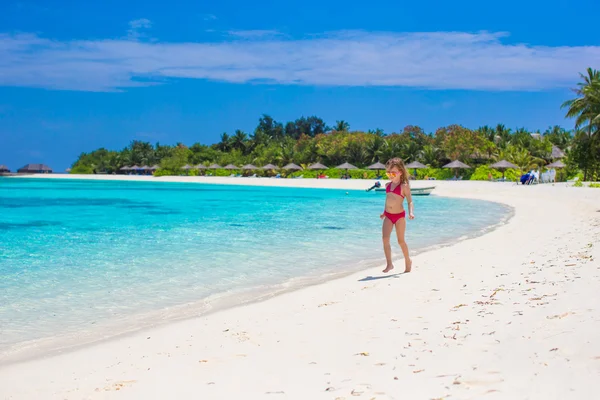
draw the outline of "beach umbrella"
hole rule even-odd
[[[367,169],[372,170],[376,170],[378,171],[386,168],[387,167],[383,164],[379,162],[375,162],[377,163],[371,165],[367,167]]]
[[[222,169],[222,167],[220,165],[216,164],[212,164],[207,168],[212,169]]]
[[[567,167],[566,166],[563,162],[559,161],[556,161],[546,166],[546,168],[555,168],[559,169]]]
[[[199,164],[197,165],[193,168],[200,170],[207,169],[207,167],[206,166],[202,164]]]
[[[348,174],[348,170],[351,169],[358,169],[357,167],[353,165],[346,162],[336,167],[336,169],[343,169],[346,171],[346,175]]]
[[[336,167],[336,169],[345,169],[346,171],[350,169],[358,169],[357,167],[353,165],[346,162]]]
[[[328,167],[320,163],[314,163],[307,168],[310,170],[326,170],[327,168]],[[318,174],[317,179],[319,176]]]
[[[284,170],[302,170],[302,167],[299,166],[293,163],[290,163],[283,167]]]
[[[150,169],[154,171],[158,170],[160,167],[157,165],[155,165],[150,168]]]
[[[406,165],[406,168],[413,169],[420,169],[427,168],[427,166],[417,161],[414,161]]]
[[[367,167],[367,169],[371,170],[375,170],[377,171],[378,179],[380,174],[379,171],[386,168],[386,166],[380,162],[377,162]]]
[[[491,168],[497,169],[502,171],[502,177],[504,180],[505,176],[505,170],[511,168],[516,169],[520,168],[519,167],[505,160],[501,160],[501,161],[491,165]]]
[[[185,171],[189,174],[189,170],[194,168],[188,164],[187,164],[184,166],[180,168]]]
[[[127,171],[131,169],[129,166],[124,166],[119,169],[122,171]]]
[[[449,163],[447,164],[442,167],[443,168],[455,169],[455,177],[459,176],[458,175],[458,170],[461,169],[470,169],[471,167],[463,163],[458,160],[456,160]]]
[[[278,169],[278,167],[272,164],[268,164],[264,166],[260,169],[267,170],[274,170]]]
[[[236,166],[232,164],[229,164],[224,167],[223,168],[223,169],[228,170],[238,170],[240,169]]]
[[[416,178],[417,173],[416,169],[422,169],[427,168],[427,166],[417,161],[414,161],[406,165],[406,168],[410,169],[414,169],[414,175]]]
[[[258,169],[257,167],[251,164],[247,164],[242,167],[242,170],[254,170]]]
[[[320,163],[314,163],[307,168],[310,170],[322,170],[327,169],[327,166],[324,165]]]

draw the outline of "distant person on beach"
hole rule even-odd
[[[404,199],[407,198],[408,212],[408,219],[415,219],[411,193],[408,178],[408,174],[403,161],[399,158],[392,158],[386,164],[386,173],[390,181],[386,186],[386,194],[385,211],[379,216],[383,221],[382,231],[383,245],[387,264],[384,273],[390,272],[394,267],[392,261],[390,238],[392,230],[396,228],[397,239],[403,253],[405,261],[405,272],[411,272],[412,261],[410,258],[408,246],[405,241],[406,219],[406,212],[403,205]]]

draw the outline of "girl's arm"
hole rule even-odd
[[[405,184],[405,194],[407,201],[408,205],[409,219],[414,219],[414,205],[412,200],[412,196],[410,188],[410,187],[409,183]]]

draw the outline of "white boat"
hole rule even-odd
[[[432,186],[428,187],[414,187],[416,188],[411,187],[411,193],[412,195],[421,196],[430,195],[435,188],[435,186]],[[385,192],[386,188],[385,187],[382,187],[374,189],[374,191],[379,192]]]

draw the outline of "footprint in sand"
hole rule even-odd
[[[128,386],[130,386],[137,381],[133,380],[129,380],[127,381],[122,381],[116,382],[109,386],[105,387],[104,386],[104,391],[118,391]],[[96,389],[97,392],[101,389]]]

